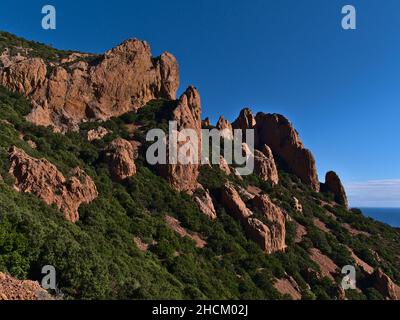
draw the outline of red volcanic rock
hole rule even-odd
[[[233,139],[233,129],[231,123],[222,116],[221,116],[218,121],[216,127],[216,129],[220,131],[221,136],[228,139]]]
[[[230,176],[232,173],[232,171],[227,162],[223,156],[220,156],[219,167],[221,171],[223,171],[226,175]]]
[[[78,210],[81,204],[88,204],[97,198],[98,194],[96,186],[91,178],[87,175],[78,167],[70,172],[71,177],[67,180],[57,167],[45,159],[37,159],[29,156],[22,150],[16,147],[12,147],[9,152],[9,156],[11,164],[9,172],[15,179],[15,189],[21,192],[31,193],[42,199],[48,205],[54,204],[64,213],[66,220],[76,223],[79,219]]]
[[[255,196],[250,202],[253,206],[255,208],[264,215],[267,220],[271,222],[270,226],[265,224],[254,216],[253,212],[248,208],[233,185],[230,183],[226,183],[222,191],[221,200],[227,211],[229,213],[239,220],[243,226],[248,237],[259,245],[265,253],[270,254],[279,251],[284,251],[286,247],[285,240],[286,231],[285,226],[285,218],[281,210],[272,203],[267,196]]]
[[[201,212],[208,216],[211,220],[215,220],[217,217],[216,211],[211,197],[209,191],[201,187],[201,188],[197,190],[194,198]]]
[[[0,68],[0,84],[4,86],[13,91],[23,94],[30,95],[38,87],[42,86],[45,82],[47,70],[46,66],[42,59],[36,58],[31,59],[20,57],[22,59],[15,59],[11,61],[9,66],[4,68]]]
[[[54,298],[50,295],[44,289],[40,287],[39,283],[32,281],[24,280],[24,281],[16,279],[4,273],[0,273],[0,301],[3,300],[54,300]]]
[[[311,187],[316,191],[319,191],[320,187],[314,158],[310,151],[304,148],[298,134],[289,121],[284,117],[282,115],[258,113],[256,117],[256,144],[258,148],[262,148],[265,144],[269,146],[274,154],[278,155],[286,164],[290,170],[300,178],[303,182]]]
[[[106,136],[109,132],[106,128],[100,126],[96,129],[89,130],[87,134],[87,138],[89,142],[95,141],[96,140],[100,140]]]
[[[256,123],[256,120],[251,110],[247,108],[246,108],[241,111],[239,116],[232,124],[233,129],[240,129],[242,130],[253,129]]]
[[[209,118],[208,117],[202,121],[202,127],[211,127],[211,123]]]
[[[110,143],[107,149],[107,157],[111,174],[114,180],[118,181],[122,181],[136,174],[136,166],[134,161],[136,157],[136,151],[133,145],[129,141],[119,138]]]
[[[246,223],[247,221],[253,214],[250,209],[248,209],[246,205],[235,188],[232,183],[226,183],[222,191],[221,200],[222,204],[224,205],[231,215],[232,215],[236,218],[243,223]]]
[[[322,186],[322,190],[325,191],[333,193],[335,197],[335,201],[339,204],[343,206],[348,207],[348,202],[346,193],[340,179],[336,173],[332,171],[331,171],[326,174],[325,182]]]
[[[256,174],[264,181],[271,181],[272,185],[276,185],[279,183],[279,179],[278,172],[272,152],[270,148],[265,144],[261,151],[257,150],[254,151],[254,169]]]
[[[57,64],[47,76],[46,62],[38,58],[20,60],[9,58],[9,65],[0,68],[0,83],[9,89],[23,94],[31,98],[33,109],[27,120],[39,125],[52,126],[62,131],[77,129],[77,125],[84,120],[93,119],[105,120],[142,107],[150,100],[164,98],[174,100],[179,83],[179,72],[176,60],[170,53],[164,53],[158,58],[152,58],[150,47],[146,42],[133,39],[124,42],[120,45],[97,58],[90,55],[93,59],[92,64],[81,60],[67,67]]]
[[[172,112],[171,120],[176,121],[177,123],[177,130],[179,132],[185,129],[192,129],[196,132],[197,138],[197,154],[190,154],[187,159],[192,160],[190,164],[177,164],[159,165],[159,171],[160,175],[167,179],[171,186],[178,191],[185,192],[191,194],[198,186],[197,180],[199,173],[199,165],[201,157],[201,100],[197,89],[191,86],[185,92],[180,98],[176,107]],[[184,142],[178,142],[178,150],[186,143]]]
[[[400,300],[400,287],[393,282],[381,269],[377,269],[372,275],[371,277],[373,282],[373,286],[386,298],[390,300]]]
[[[269,227],[271,234],[271,238],[270,245],[265,249],[271,253],[279,251],[283,251],[286,249],[286,245],[285,241],[286,237],[286,221],[285,216],[279,207],[272,203],[271,199],[266,195],[261,195],[253,198],[250,202],[251,206],[258,212],[262,213],[265,217],[271,224]]]

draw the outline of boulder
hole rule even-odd
[[[127,140],[120,138],[118,138],[111,142],[107,149],[106,157],[107,157],[112,178],[116,181],[122,181],[126,179],[135,175],[137,170],[136,169],[135,161],[136,157],[136,150],[133,144]]]
[[[192,161],[188,164],[183,164],[179,163],[175,164],[159,165],[158,170],[160,175],[167,179],[171,186],[178,191],[184,192],[192,194],[198,185],[197,180],[199,173],[199,165],[201,157],[201,101],[200,96],[196,88],[190,86],[180,98],[176,107],[172,112],[171,119],[172,120],[177,122],[177,128],[178,132],[185,129],[191,129],[195,130],[198,139],[196,149],[197,154],[189,155]],[[178,142],[178,150],[186,143]]]

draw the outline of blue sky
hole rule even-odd
[[[400,2],[396,0],[248,0],[202,0],[104,1],[28,0],[20,1],[2,0],[0,6],[0,29],[31,39],[51,44],[57,48],[96,52],[102,52],[131,37],[141,38],[149,42],[156,56],[167,49],[179,59],[181,74],[181,92],[191,83],[198,87],[202,96],[204,116],[209,116],[215,122],[222,113],[232,121],[243,107],[250,107],[255,111],[283,113],[293,122],[306,146],[312,150],[316,158],[321,181],[326,171],[333,169],[340,175],[348,188],[351,204],[355,206],[400,206],[400,157],[398,124],[400,117],[400,40]],[[55,5],[57,12],[57,31],[44,31],[41,27],[41,7],[47,4]],[[344,31],[341,27],[341,8],[348,3],[357,8],[357,31]]]

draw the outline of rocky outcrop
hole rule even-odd
[[[235,188],[231,183],[226,183],[222,191],[221,198],[221,202],[229,213],[241,222],[248,237],[259,245],[264,252],[268,254],[271,254],[278,251],[282,251],[286,249],[285,240],[285,218],[279,208],[272,204],[267,196],[257,196],[250,200],[256,209],[260,211],[271,224],[267,225],[255,217],[254,213],[246,205]]]
[[[48,292],[41,288],[38,282],[31,281],[27,280],[19,280],[12,277],[4,273],[0,273],[0,301],[3,300],[55,300]]]
[[[321,190],[325,192],[331,192],[334,196],[337,203],[348,208],[348,202],[346,192],[342,183],[339,177],[335,172],[331,171],[326,174],[326,175],[324,184],[321,184]]]
[[[300,139],[298,134],[289,121],[284,117],[282,115],[258,113],[256,117],[255,133],[256,135],[256,145],[258,149],[262,148],[264,145],[268,145],[274,154],[278,155],[285,163],[290,171],[291,171],[300,178],[303,182],[311,187],[314,191],[319,191],[320,187],[314,158],[311,152],[307,149],[305,149]]]
[[[6,87],[12,91],[27,95],[29,95],[34,92],[36,88],[40,87],[45,83],[46,77],[47,69],[46,65],[42,59],[36,58],[25,58],[20,56],[19,55],[20,59],[14,59],[10,58],[8,66],[0,69],[0,84]]]
[[[230,169],[229,165],[223,156],[220,156],[219,167],[221,171],[223,171],[226,175],[230,176],[232,174],[231,167]]]
[[[371,277],[373,285],[384,297],[390,300],[400,300],[400,287],[393,282],[381,269],[377,269],[372,275]]]
[[[233,129],[242,129],[240,130],[254,129],[254,128],[256,124],[256,120],[251,110],[247,108],[246,108],[242,110],[241,111],[239,116],[232,124]]]
[[[220,131],[220,133],[221,137],[232,140],[233,138],[233,129],[231,123],[222,116],[221,116],[218,121],[216,127],[216,129]]]
[[[78,210],[81,204],[88,204],[97,198],[98,194],[96,186],[91,178],[78,168],[72,170],[69,175],[71,177],[67,180],[62,173],[57,168],[57,167],[45,159],[37,159],[29,156],[23,150],[13,147],[9,151],[9,157],[11,164],[9,174],[15,178],[15,189],[21,192],[31,193],[42,199],[46,204],[50,205],[54,204],[58,209],[64,213],[66,219],[74,223],[79,220]]]
[[[158,58],[152,58],[150,47],[146,42],[133,39],[125,42],[101,56],[79,61],[70,65],[57,64],[51,69],[47,67],[45,62],[41,58],[26,59],[16,61],[10,58],[9,66],[0,67],[0,83],[9,89],[23,94],[31,98],[33,108],[27,120],[39,125],[53,126],[62,131],[77,129],[77,125],[82,121],[94,119],[105,120],[142,107],[150,100],[164,98],[174,100],[179,83],[179,72],[176,60],[170,53],[164,53]]]
[[[89,130],[87,134],[87,138],[89,142],[95,141],[96,140],[100,140],[106,136],[109,132],[106,128],[100,126],[96,129]]]
[[[180,98],[176,108],[172,111],[171,120],[177,122],[177,131],[179,132],[185,129],[194,129],[198,139],[195,150],[196,154],[189,154],[186,159],[190,164],[183,164],[179,162],[176,164],[158,165],[160,175],[167,179],[171,186],[178,191],[185,192],[191,194],[198,186],[197,180],[199,173],[199,164],[201,157],[201,100],[197,89],[191,86],[185,92]],[[181,147],[188,142],[178,142],[178,154]]]
[[[126,179],[135,175],[137,170],[136,169],[135,161],[136,157],[136,150],[133,144],[130,142],[121,138],[117,138],[117,139],[111,142],[107,149],[106,157],[107,157],[112,178],[116,181],[122,181]]]
[[[257,175],[264,181],[269,181],[272,185],[276,185],[279,183],[279,179],[278,172],[272,152],[270,148],[266,145],[263,145],[262,151],[254,150],[254,170]]]
[[[206,118],[202,121],[202,127],[205,128],[211,127],[211,123],[209,118],[208,117]]]
[[[301,214],[303,213],[303,209],[302,205],[299,200],[295,197],[293,198],[294,202],[294,210],[299,213]]]
[[[271,199],[266,195],[261,195],[253,198],[250,203],[251,207],[258,212],[264,215],[265,218],[270,222],[269,227],[271,234],[269,246],[266,249],[267,251],[272,252],[284,251],[286,249],[286,245],[285,241],[286,237],[286,221],[285,216],[279,207],[272,203]]]
[[[201,238],[198,234],[191,232],[187,231],[183,226],[182,228],[180,221],[171,216],[167,215],[165,217],[165,221],[168,226],[182,237],[187,237],[194,241],[196,245],[197,248],[204,248],[207,244],[207,242]]]
[[[211,197],[209,191],[202,187],[197,190],[196,189],[196,194],[194,196],[196,202],[201,212],[211,219],[211,220],[215,220],[217,217],[216,211]]]

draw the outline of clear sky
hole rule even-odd
[[[2,0],[0,4],[0,29],[31,39],[51,44],[58,48],[100,53],[131,37],[136,37],[149,42],[155,56],[166,50],[178,57],[181,73],[181,92],[190,84],[194,84],[200,91],[203,103],[203,116],[209,116],[215,122],[222,113],[232,121],[243,107],[250,107],[255,111],[283,113],[293,122],[306,146],[313,151],[322,181],[326,171],[333,169],[341,176],[349,192],[351,204],[355,206],[400,206],[400,150],[399,146],[400,94],[400,1],[394,0],[194,0],[110,1],[25,0],[21,1]],[[41,29],[41,7],[47,4],[53,4],[57,10],[57,29],[51,32]],[[341,28],[341,8],[348,3],[357,8],[357,30],[346,31]]]

